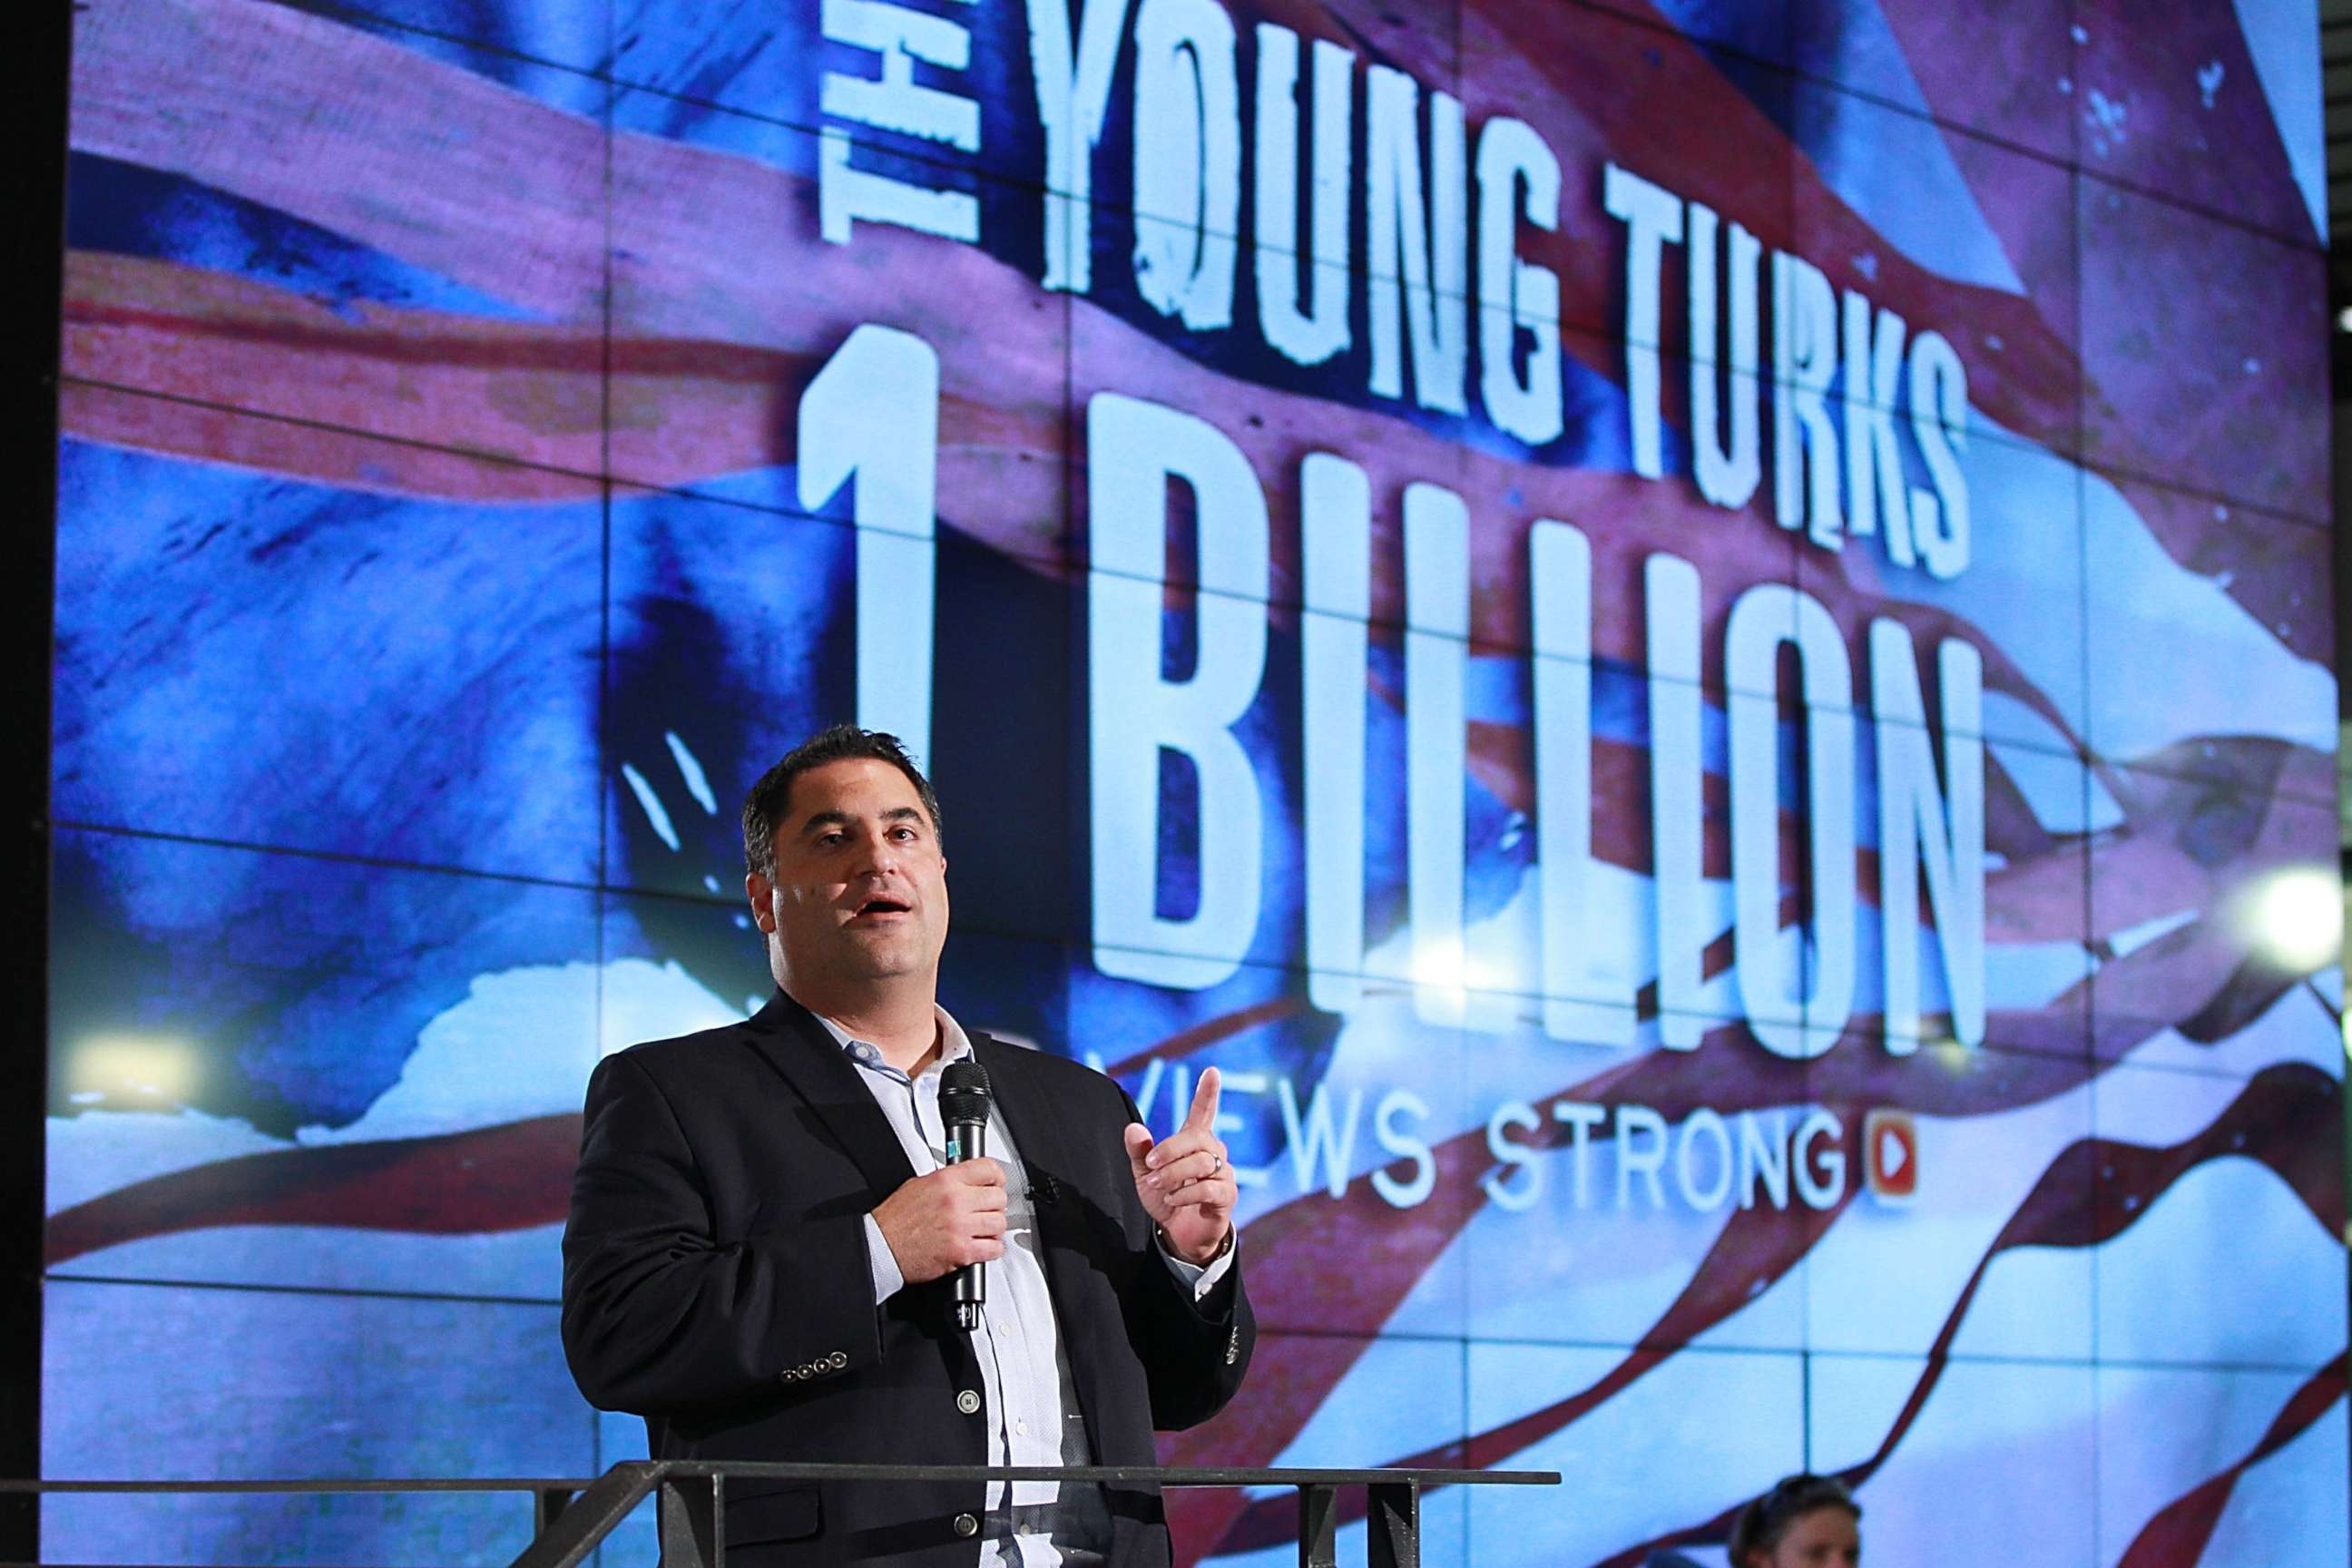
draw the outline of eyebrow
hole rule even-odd
[[[804,821],[799,832],[803,838],[820,827],[851,825],[856,819],[849,814],[836,811],[825,811],[814,814]],[[911,821],[920,824],[925,820],[923,813],[912,806],[901,806],[884,811],[879,819],[886,823]]]

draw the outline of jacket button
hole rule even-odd
[[[975,1414],[981,1409],[982,1402],[980,1394],[975,1391],[967,1389],[958,1394],[956,1402],[958,1409],[962,1413],[968,1415]]]
[[[845,1353],[838,1351],[830,1353],[826,1359],[829,1365],[835,1370],[845,1368],[847,1359]]]
[[[977,1519],[970,1513],[961,1513],[953,1520],[953,1530],[959,1537],[969,1538],[976,1534],[979,1527]]]

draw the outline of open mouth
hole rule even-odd
[[[852,918],[859,920],[906,914],[911,912],[911,906],[905,901],[885,895],[870,899],[856,909]]]

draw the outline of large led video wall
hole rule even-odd
[[[45,1464],[50,1476],[576,1475],[643,1453],[640,1424],[583,1404],[556,1342],[557,1249],[586,1077],[602,1053],[742,1016],[771,985],[740,890],[740,792],[814,728],[847,718],[905,736],[942,794],[956,913],[942,998],[961,1020],[1102,1065],[1163,1128],[1218,1065],[1261,1348],[1238,1403],[1162,1448],[1168,1461],[1557,1468],[1564,1489],[1429,1495],[1434,1568],[1719,1563],[1729,1510],[1789,1470],[1845,1474],[1873,1560],[1919,1564],[2341,1564],[2347,1557],[2345,1210],[2318,54],[2313,4],[1704,0],[90,0],[77,24],[58,550]],[[519,1500],[55,1500],[45,1550],[79,1562],[505,1562],[529,1533]],[[1287,1498],[1208,1491],[1171,1505],[1182,1563],[1287,1561]],[[643,1520],[604,1561],[651,1561]]]

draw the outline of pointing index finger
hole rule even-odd
[[[1221,1096],[1221,1077],[1217,1068],[1210,1067],[1203,1071],[1198,1082],[1184,1126],[1187,1131],[1212,1131]]]

